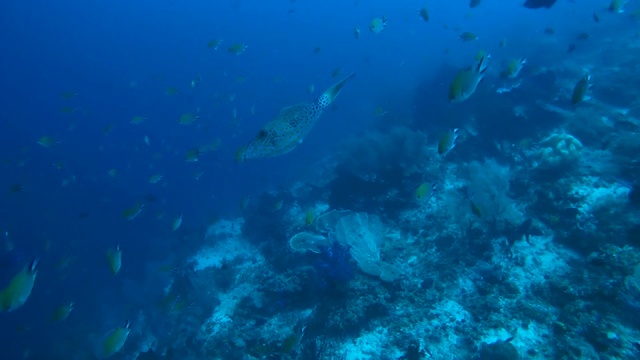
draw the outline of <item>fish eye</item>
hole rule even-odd
[[[263,139],[267,137],[268,133],[266,130],[262,129],[263,130],[260,130],[256,137],[258,139]]]

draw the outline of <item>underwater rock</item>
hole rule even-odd
[[[640,184],[636,183],[631,188],[631,189],[628,194],[629,203],[633,206],[637,208],[640,208]]]
[[[539,152],[540,166],[544,166],[550,168],[557,168],[574,164],[579,157],[583,146],[579,140],[570,134],[562,133],[557,133],[549,136],[543,140],[542,140],[540,144],[542,148]]]
[[[504,341],[500,341],[491,344],[487,344],[483,345],[480,351],[479,356],[480,360],[519,360],[519,355],[515,347],[509,342]]]
[[[296,234],[290,239],[289,244],[291,248],[295,251],[299,252],[303,252],[310,251],[316,253],[321,253],[320,247],[329,247],[331,244],[331,240],[330,240],[324,236],[311,233],[307,232],[301,232]]]

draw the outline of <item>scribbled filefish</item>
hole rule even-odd
[[[275,119],[271,120],[262,128],[254,139],[245,147],[239,149],[236,153],[235,159],[239,162],[250,159],[273,157],[282,155],[291,151],[303,141],[322,114],[323,110],[329,106],[337,97],[342,89],[345,83],[355,75],[350,73],[350,75],[327,90],[316,100],[312,103],[308,103],[291,106],[283,108]]]

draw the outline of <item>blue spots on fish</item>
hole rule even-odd
[[[239,149],[235,156],[237,161],[243,161],[248,159],[272,157],[283,155],[291,151],[301,143],[311,130],[326,108],[335,100],[346,81],[353,77],[353,74],[333,86],[323,93],[318,99],[311,103],[301,104],[283,108],[275,118],[264,125],[255,138],[244,148]]]

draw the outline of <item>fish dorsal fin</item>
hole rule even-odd
[[[355,75],[353,72],[344,79],[339,82],[328,89],[323,93],[322,97],[326,97],[329,103],[333,102],[340,92],[346,82],[355,76]]]
[[[278,117],[292,113],[298,112],[306,106],[309,104],[305,103],[301,103],[295,105],[287,106],[281,109],[278,115]]]

